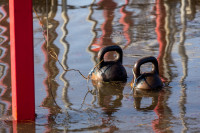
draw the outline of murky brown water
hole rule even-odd
[[[101,86],[86,80],[78,73],[73,71],[64,71],[57,61],[49,56],[43,34],[45,34],[35,13],[33,11],[34,35],[35,71],[35,80],[36,112],[37,116],[35,124],[20,124],[20,130],[25,132],[27,128],[31,131],[36,132],[188,132],[200,132],[200,108],[199,104],[200,94],[200,51],[200,0],[194,0],[101,0],[97,1],[93,0],[48,0],[49,42],[49,49],[53,48],[62,64],[66,68],[73,68],[81,71],[86,77],[97,62],[97,53],[101,47],[114,44],[122,47],[124,53],[123,62],[128,75],[128,80],[126,84],[116,85],[108,84]],[[0,82],[0,116],[2,120],[11,115],[10,57],[9,48],[9,9],[8,0],[0,0]],[[158,59],[161,79],[165,82],[165,86],[163,90],[159,92],[145,93],[135,93],[131,92],[130,83],[133,77],[132,70],[134,63],[139,59],[149,55],[154,56]],[[43,0],[33,0],[33,6],[46,29],[46,2]],[[7,121],[0,120],[0,132],[12,132],[13,128],[12,123]],[[143,69],[148,71],[148,65]],[[53,101],[52,93],[57,104]],[[120,87],[120,91],[115,89]]]

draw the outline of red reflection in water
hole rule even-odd
[[[134,21],[130,20],[133,13],[133,12],[126,11],[126,7],[129,3],[129,0],[126,0],[126,1],[125,5],[122,6],[120,10],[120,12],[122,15],[122,16],[119,21],[122,25],[123,23],[124,28],[123,29],[124,38],[125,37],[127,41],[125,45],[125,49],[131,42],[131,37],[129,33],[129,29],[133,26],[133,22]]]
[[[100,38],[95,38],[94,43],[93,42],[92,46],[96,46],[90,50],[93,50],[91,51],[97,52],[103,47],[109,45],[114,45],[113,41],[112,43],[111,35],[113,31],[112,26],[112,22],[114,18],[114,11],[117,6],[117,4],[112,0],[101,0],[97,5],[102,8],[103,8],[103,12],[105,21],[104,22],[101,27],[102,34]]]
[[[48,38],[47,35],[46,29],[43,29],[44,31],[43,35],[45,40],[41,46],[41,48],[44,58],[43,70],[45,71],[46,75],[45,79],[43,81],[46,93],[46,96],[41,103],[41,107],[45,108],[48,112],[46,118],[47,122],[42,124],[46,124],[45,129],[46,129],[45,132],[51,132],[52,129],[51,124],[56,124],[55,120],[54,120],[58,114],[59,110],[59,109],[55,103],[54,101],[56,96],[56,93],[58,86],[57,82],[55,80],[51,80],[53,79],[57,76],[59,72],[57,67],[56,64],[56,60],[51,57],[49,53],[50,50],[53,49],[57,56],[59,51],[58,49],[53,43],[56,38],[57,38],[56,29],[58,25],[58,22],[54,20],[54,18],[57,12],[57,1],[53,1],[52,5],[48,8],[51,9],[49,12],[52,12],[48,18],[49,19],[49,23],[53,23],[53,25],[50,29],[49,27]],[[41,22],[46,22],[46,20],[42,20],[44,15],[43,13],[41,16]],[[43,28],[47,26],[45,26],[39,22],[39,23]],[[46,40],[48,39],[48,44],[47,44]],[[43,8],[45,9],[45,5]]]
[[[110,45],[115,45],[117,44],[112,41],[112,37],[111,36],[113,32],[113,25],[112,25],[114,18],[115,17],[114,12],[117,7],[117,3],[112,0],[102,0],[96,4],[103,9],[104,20],[105,20],[101,27],[102,34],[100,38],[95,38],[93,42],[91,50],[95,52],[98,52],[102,47]],[[133,22],[134,21],[130,20],[132,13],[133,12],[130,12],[126,11],[126,7],[129,3],[129,0],[125,0],[126,3],[120,8],[120,12],[122,16],[121,17],[119,21],[123,26],[123,34],[128,43],[125,44],[126,48],[131,42],[131,37],[128,31],[133,24]]]
[[[114,16],[115,18],[114,12],[117,7],[117,3],[112,0],[102,0],[96,4],[103,10],[104,21],[101,27],[102,34],[100,38],[95,38],[92,44],[91,43],[91,48],[90,50],[96,53],[103,47],[110,45],[117,45],[117,44],[113,42],[111,35],[113,34],[113,24]],[[99,105],[100,105],[104,114],[106,114],[106,117],[103,117],[102,120],[102,125],[106,127],[102,130],[105,132],[113,132],[118,130],[118,127],[112,122],[115,121],[115,117],[112,116],[114,112],[115,112],[119,109],[116,109],[121,106],[121,101],[123,97],[120,93],[118,97],[118,98],[114,100],[113,99],[115,96],[111,94],[111,95],[99,93],[98,98]],[[129,45],[131,41],[130,36],[128,32],[131,25],[132,27],[133,23],[129,18],[131,18],[132,12],[131,12],[126,11],[125,7],[128,5],[129,1],[130,0],[126,0],[126,4],[124,5],[120,8],[120,12],[122,16],[119,21],[124,27],[123,28],[123,33],[127,41],[126,45]],[[114,54],[115,53],[108,53],[103,57],[106,59],[111,59]],[[102,90],[103,88],[99,89]],[[109,89],[111,88],[106,88]]]
[[[164,74],[165,69],[164,59],[165,51],[167,42],[166,41],[166,31],[164,27],[165,26],[165,22],[166,12],[164,4],[164,0],[156,0],[156,6],[155,4],[156,12],[156,26],[155,30],[157,35],[157,39],[159,43],[159,54],[157,60],[158,60],[159,68],[160,75],[163,82],[166,82],[167,80],[167,79]],[[157,105],[154,110],[154,111],[158,117],[158,118],[152,121],[152,127],[155,132],[164,132],[162,131],[169,127],[169,119],[171,111],[170,108],[167,107],[167,102],[166,104],[167,98],[165,97],[166,93],[163,90],[159,92],[158,101]]]
[[[53,114],[53,113],[52,109],[54,105],[53,104],[51,99],[51,95],[49,94],[51,94],[49,84],[48,82],[51,82],[48,80],[50,80],[49,76],[50,74],[48,68],[48,64],[47,66],[49,58],[48,52],[46,48],[46,43],[45,41],[42,45],[42,47],[41,47],[45,58],[45,62],[43,66],[45,73],[46,71],[47,76],[44,80],[43,83],[45,87],[46,95],[46,96],[42,102],[42,107],[48,110],[48,114],[46,119],[48,120],[47,123],[44,124],[46,124],[50,123],[51,122],[53,121],[49,121],[49,115]],[[44,127],[46,128],[45,132],[50,132],[51,130],[48,126],[48,125]],[[52,107],[51,109],[49,104],[53,105],[52,106]],[[46,35],[45,33],[45,37],[46,39]]]
[[[45,41],[42,45],[42,50],[45,58],[45,62],[43,66],[44,70],[45,71],[47,75],[43,82],[44,86],[45,86],[46,96],[42,102],[42,107],[46,108],[48,110],[48,114],[47,117],[48,123],[55,123],[55,120],[54,122],[53,117],[57,115],[59,109],[55,104],[53,98],[55,98],[56,97],[57,83],[52,80],[57,74],[52,74],[51,67],[52,69],[52,66],[56,73],[57,72],[56,69],[57,69],[55,65],[54,67],[56,61],[49,56],[48,50],[46,46],[47,46],[46,42]],[[51,130],[52,129],[48,126],[46,126],[46,131],[44,132],[50,132]],[[46,38],[46,33],[45,36]]]
[[[161,78],[163,82],[167,81],[167,79],[168,78],[164,77],[164,65],[163,61],[166,47],[166,41],[165,36],[166,38],[166,32],[164,28],[165,22],[166,13],[165,9],[164,2],[163,0],[157,0],[156,3],[156,29],[157,39],[159,43],[159,54],[157,59],[158,61],[159,67],[159,71]]]
[[[153,130],[157,133],[158,132],[162,132],[162,128],[163,129],[165,128],[161,126],[163,121],[163,118],[164,120],[166,116],[164,115],[165,113],[165,108],[163,102],[165,100],[164,98],[164,94],[166,94],[162,91],[159,93],[157,106],[155,107],[154,111],[158,117],[158,118],[152,121],[152,126]],[[167,126],[166,124],[165,126]]]

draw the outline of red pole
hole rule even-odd
[[[32,6],[32,0],[9,0],[10,23],[10,36],[11,64],[11,72],[12,94],[12,111],[14,120],[21,121],[31,120],[35,121],[35,109],[34,86],[34,69],[33,46],[33,29]]]

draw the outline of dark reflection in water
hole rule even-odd
[[[174,44],[174,38],[176,26],[174,22],[174,9],[175,5],[171,4],[169,3],[171,2],[164,2],[164,0],[156,0],[155,6],[156,10],[156,28],[155,28],[157,36],[157,39],[159,43],[159,52],[158,59],[160,75],[162,79],[165,83],[167,83],[171,82],[174,76],[173,75],[172,77],[173,73],[170,67],[170,64],[173,64],[173,61],[171,57],[171,51]],[[171,92],[170,90],[163,90],[159,92],[157,101],[159,101],[154,109],[154,111],[157,115],[157,119],[153,120],[152,123],[152,127],[155,132],[172,132],[171,127],[171,119],[173,119],[172,111],[171,110],[167,103],[170,96]]]
[[[169,92],[165,91],[160,91],[162,92],[159,92],[158,100],[158,104],[157,105],[154,109],[154,111],[156,114],[158,118],[152,121],[152,127],[155,132],[164,132],[162,131],[167,132],[165,131],[169,132],[172,132],[171,127],[171,121],[173,118],[172,112],[170,108],[167,103],[167,99],[169,98]]]
[[[44,69],[47,73],[47,77],[44,81],[45,87],[46,85],[46,90],[48,95],[55,94],[58,86],[57,81],[56,83],[53,79],[58,75],[59,71],[55,63],[57,62],[52,58],[51,59],[49,53],[48,55],[48,51],[47,46],[45,41],[42,47],[44,54],[46,58],[46,60],[44,65]],[[51,5],[52,4],[53,6],[51,7],[49,19],[49,26],[51,26],[51,28],[49,28],[49,49],[53,48],[58,55],[59,51],[59,50],[54,43],[55,38],[56,40],[57,34],[55,31],[58,25],[58,21],[57,23],[54,19],[57,8],[56,3],[53,3],[57,1],[52,1]],[[49,108],[55,107],[56,108],[54,104],[53,106],[53,101],[51,96],[47,96],[44,100],[43,102],[43,106]],[[55,111],[54,110],[50,110],[50,112],[51,114],[51,111]],[[52,112],[52,113],[53,114],[55,113]]]
[[[157,118],[152,121],[151,124],[153,125],[151,125],[154,132],[172,132],[171,127],[172,112],[168,105],[167,104],[167,99],[169,98],[166,90],[160,90],[162,91],[149,92],[141,91],[139,92],[135,91],[134,94],[134,106],[138,111],[142,111],[147,112],[153,110],[157,116]],[[150,105],[142,107],[141,102],[142,104],[142,99],[146,99],[144,98],[151,98],[152,102]]]
[[[145,111],[154,110],[154,109],[158,103],[158,98],[159,92],[153,92],[145,91],[147,92],[143,91],[139,92],[135,90],[134,93],[134,107],[139,111]],[[141,103],[144,96],[145,99],[146,98],[152,98],[152,103],[148,106],[142,107]]]
[[[102,109],[106,115],[107,114],[108,116],[112,116],[113,113],[116,112],[121,105],[121,101],[123,98],[123,94],[122,94],[125,84],[126,83],[115,83],[115,82],[110,84],[108,83],[103,83],[95,81],[92,81],[93,85],[98,92],[98,96],[97,94],[98,99],[98,103],[102,108]],[[112,98],[115,97],[114,99]]]
[[[11,75],[10,68],[10,53],[9,34],[9,11],[8,13],[9,6],[7,2],[8,1],[3,1],[1,2],[0,3],[0,117],[3,119],[9,119],[5,117],[8,116],[10,116],[12,112],[11,109],[11,86],[10,73]],[[1,121],[0,131],[3,132],[10,132],[13,130],[8,126],[9,127],[5,127],[5,122],[3,121]]]
[[[158,57],[159,69],[160,75],[163,81],[163,82],[167,83],[171,82],[172,78],[173,78],[172,74],[173,74],[172,70],[170,68],[170,63],[173,64],[173,61],[171,57],[171,52],[174,42],[173,40],[175,32],[172,29],[176,28],[174,21],[174,16],[173,7],[176,7],[174,6],[170,6],[170,2],[165,4],[164,0],[156,0],[155,6],[156,10],[156,28],[155,28],[157,36],[157,39],[159,43],[159,53]],[[157,101],[159,101],[154,109],[154,111],[158,118],[152,121],[152,127],[155,132],[162,132],[164,131],[171,132],[171,128],[170,123],[173,116],[172,117],[172,112],[167,102],[170,96],[171,92],[170,90],[164,90],[160,92],[159,92]],[[173,28],[170,27],[174,26],[173,27]]]
[[[188,89],[199,89],[198,84],[199,76],[194,76],[189,74],[193,68],[199,73],[198,69],[190,65],[194,60],[198,62],[199,54],[194,49],[194,45],[189,45],[194,39],[194,43],[198,43],[199,31],[199,0],[142,0],[126,0],[122,1],[118,0],[79,1],[75,2],[71,0],[48,0],[47,6],[45,0],[33,0],[33,7],[36,11],[42,23],[35,24],[35,27],[43,27],[44,36],[47,37],[47,33],[45,29],[48,27],[49,33],[49,44],[48,49],[44,38],[39,49],[34,49],[43,51],[40,56],[44,56],[43,63],[43,84],[45,87],[45,95],[37,107],[37,112],[39,115],[36,119],[36,131],[51,132],[60,132],[64,131],[79,132],[83,131],[88,132],[98,131],[103,132],[143,131],[162,132],[178,132],[197,131],[200,127],[193,127],[200,121],[187,114],[195,113],[193,110],[197,104],[191,99],[191,95],[197,98],[199,92],[193,93]],[[74,63],[81,64],[77,61],[73,62],[69,60],[78,54],[76,50],[83,47],[91,53],[78,53],[84,56],[78,56],[85,61],[90,58],[82,67],[88,68],[86,64],[97,63],[97,54],[100,48],[109,45],[120,45],[124,51],[124,63],[128,72],[130,72],[135,61],[141,57],[148,55],[152,55],[158,58],[160,75],[165,84],[165,88],[159,92],[149,93],[134,92],[132,101],[124,96],[126,92],[130,91],[130,86],[126,84],[117,85],[93,83],[87,85],[95,87],[92,91],[97,93],[85,96],[83,107],[82,106],[83,101],[78,99],[84,99],[83,90],[72,89],[75,83],[78,87],[83,85],[79,83],[84,79],[80,78],[76,81],[73,76],[68,76],[68,72],[64,71],[60,65],[48,54],[49,49],[54,49],[55,53],[58,55],[62,65],[67,68]],[[0,94],[0,118],[11,115],[10,63],[9,40],[9,31],[8,0],[1,0],[0,3]],[[92,26],[82,25],[77,31],[73,31],[72,22],[81,25],[82,21],[89,22]],[[75,50],[72,41],[78,40],[79,32],[87,34],[85,39],[79,41]],[[10,126],[6,127],[4,122],[0,121],[2,125],[0,127],[0,132],[12,132]],[[45,116],[41,116],[40,110],[47,110]],[[48,15],[49,24],[46,23],[46,11]],[[150,46],[147,42],[159,42]],[[87,17],[83,21],[81,16],[86,14]],[[132,79],[132,72],[129,76],[128,82]],[[79,12],[78,17],[73,17],[77,12]],[[61,111],[54,101],[63,109]],[[36,85],[36,91],[39,92],[38,85]],[[141,124],[145,124],[149,126],[137,126]],[[114,54],[112,53],[106,57],[109,58]],[[194,106],[189,105],[188,102],[194,104]],[[45,121],[40,122],[44,117]],[[194,85],[188,82],[194,82]],[[88,34],[89,30],[92,34]],[[199,46],[195,46],[198,50]],[[148,98],[148,102],[144,101]],[[24,128],[24,124],[20,127]],[[75,32],[76,34],[69,34]],[[79,104],[81,106],[79,111]],[[142,117],[146,118],[145,121]],[[150,102],[150,105],[146,105]]]
[[[56,60],[55,60],[49,55],[49,51],[50,49],[54,49],[54,50],[57,55],[59,54],[59,50],[57,46],[54,43],[55,40],[58,36],[56,32],[56,30],[59,24],[59,22],[54,19],[55,16],[57,12],[57,4],[58,6],[57,0],[51,0],[53,1],[49,1],[48,6],[46,6],[46,3],[40,3],[39,6],[33,6],[36,11],[40,16],[39,16],[42,23],[42,25],[44,28],[45,31],[48,26],[49,33],[48,36],[48,44],[44,41],[41,47],[42,50],[45,57],[45,62],[43,66],[44,68],[45,73],[46,71],[47,76],[43,82],[45,87],[46,92],[46,96],[42,102],[41,105],[41,107],[48,109],[49,113],[47,116],[47,122],[50,123],[46,125],[45,128],[45,132],[58,131],[60,130],[56,129],[52,129],[53,125],[57,123],[56,122],[55,120],[60,110],[54,101],[56,97],[56,92],[58,88],[58,83],[54,80],[57,75],[58,75],[59,71],[56,65]],[[49,22],[47,26],[46,24],[46,7],[48,7],[48,20]],[[47,32],[43,33],[45,38],[47,38]]]
[[[94,81],[92,81],[92,83],[94,87],[97,94],[98,103],[103,111],[104,114],[106,114],[106,116],[102,118],[102,126],[105,128],[107,128],[106,132],[113,132],[119,130],[116,124],[115,123],[115,117],[112,115],[119,110],[122,104],[121,102],[123,98],[123,90],[125,86],[125,83],[118,83],[114,82],[110,84],[109,83],[105,83]]]

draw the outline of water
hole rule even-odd
[[[200,2],[197,0],[155,0],[103,0],[99,1],[91,0],[54,0],[48,1],[49,41],[49,49],[53,49],[58,56],[58,58],[65,68],[72,68],[80,70],[85,77],[97,63],[97,53],[100,48],[104,46],[113,44],[118,45],[124,49],[123,63],[128,75],[128,80],[126,84],[116,85],[122,91],[117,91],[115,85],[109,85],[99,86],[91,81],[87,82],[78,72],[70,71],[64,71],[61,65],[50,56],[46,48],[43,32],[46,28],[46,1],[33,0],[33,7],[36,11],[45,29],[43,29],[35,13],[33,12],[34,36],[35,80],[36,112],[37,115],[35,124],[19,124],[20,131],[45,132],[196,132],[200,131],[200,110],[199,106],[200,88],[199,76],[200,56],[199,50],[200,34],[199,30]],[[11,116],[11,89],[10,76],[9,27],[8,0],[1,0],[0,5],[0,78],[0,86],[1,90],[0,105],[0,128],[1,132],[13,132],[13,123],[5,120]],[[155,56],[158,60],[159,64],[160,76],[165,83],[165,87],[162,91],[154,93],[144,93],[140,94],[131,92],[131,88],[130,83],[133,77],[132,70],[135,62],[139,59],[146,56]],[[148,65],[143,67],[143,71],[148,70]]]

